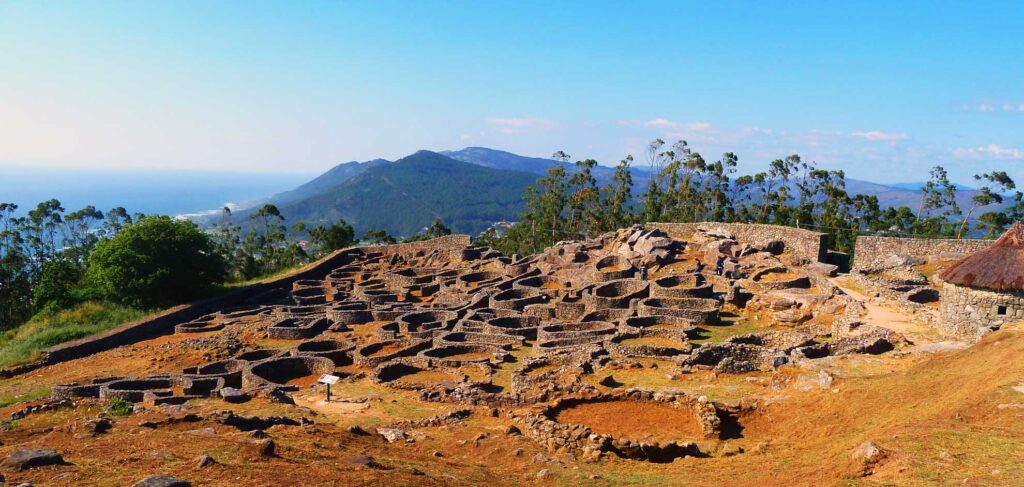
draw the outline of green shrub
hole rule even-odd
[[[48,309],[53,311],[69,307],[74,301],[73,290],[82,276],[81,268],[75,263],[63,258],[57,258],[44,263],[38,282],[33,291],[33,304],[36,310]]]
[[[135,307],[164,307],[182,303],[203,295],[216,283],[223,282],[227,274],[225,260],[216,252],[213,240],[192,222],[161,216],[144,218],[123,228],[114,238],[100,242],[90,256],[90,264],[87,274],[88,282],[100,289],[105,299]]]
[[[110,400],[105,409],[105,412],[112,415],[122,417],[131,415],[134,409],[133,404],[121,398],[115,398]]]

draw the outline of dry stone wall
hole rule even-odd
[[[894,255],[908,255],[927,259],[938,256],[951,259],[961,258],[986,248],[992,244],[993,240],[967,239],[933,239],[863,236],[856,238],[853,271],[876,268],[883,264],[885,260]]]
[[[1024,294],[1016,293],[1006,293],[955,285],[947,282],[943,284],[941,295],[941,319],[939,325],[946,332],[963,337],[976,338],[986,330],[1008,323],[1024,320]]]
[[[656,228],[665,232],[674,239],[684,239],[690,236],[699,229],[716,228],[723,228],[734,235],[738,241],[756,246],[762,246],[774,241],[784,241],[787,250],[802,258],[812,262],[825,262],[827,257],[828,234],[779,225],[707,222],[693,223],[666,223],[652,222],[645,225],[649,229]]]
[[[126,345],[172,333],[176,325],[188,322],[214,311],[240,305],[278,289],[291,289],[293,283],[300,280],[315,280],[322,279],[335,269],[351,262],[366,249],[389,254],[406,254],[440,252],[456,259],[472,239],[467,235],[449,235],[430,240],[365,248],[351,248],[339,250],[324,258],[287,275],[257,284],[223,296],[179,306],[125,324],[109,331],[74,341],[61,344],[44,350],[42,360],[10,370],[0,371],[0,376],[9,376],[27,372],[40,366],[71,360]]]

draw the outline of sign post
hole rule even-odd
[[[331,385],[337,383],[340,379],[339,377],[334,375],[328,374],[323,374],[318,380],[318,382],[326,385],[326,401],[330,403],[331,397]]]

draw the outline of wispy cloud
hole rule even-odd
[[[548,130],[558,127],[557,123],[551,120],[532,116],[524,116],[522,117],[491,117],[487,119],[487,123],[493,126],[497,127],[496,131],[507,134],[521,134],[528,130]]]
[[[909,137],[906,133],[898,132],[885,132],[877,130],[872,130],[870,131],[855,131],[850,133],[849,136],[854,138],[872,141],[894,142],[908,139]]]
[[[1024,113],[1024,101],[987,101],[980,101],[962,105],[959,107],[963,111],[989,113],[995,112],[1012,113]]]
[[[1024,160],[1024,150],[1014,148],[1004,147],[994,144],[988,144],[990,145],[971,148],[957,148],[952,151],[954,157],[965,159],[981,159],[1004,160]]]
[[[711,124],[703,121],[683,122],[674,121],[664,118],[655,118],[648,120],[619,120],[619,125],[626,126],[640,126],[679,131],[679,130],[700,131],[708,130],[712,128]]]

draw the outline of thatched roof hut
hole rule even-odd
[[[1024,223],[1017,222],[988,248],[968,256],[945,270],[939,277],[943,280],[951,284],[1002,291],[1016,292],[1024,291]]]

